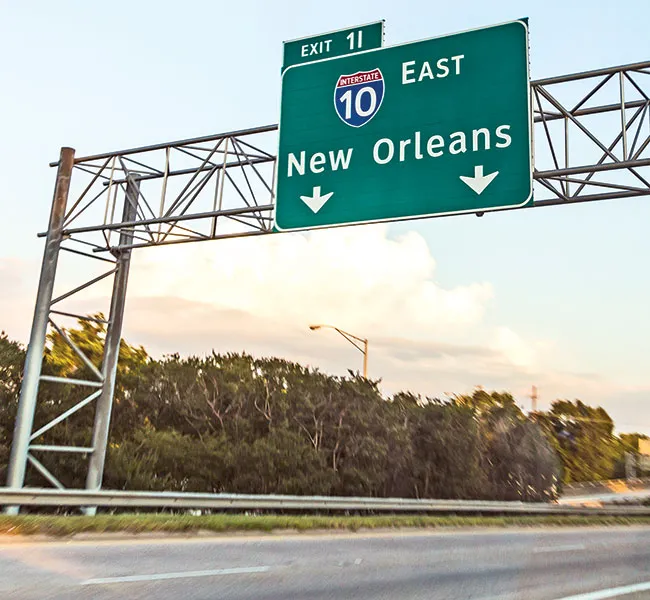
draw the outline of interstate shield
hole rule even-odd
[[[353,74],[341,75],[336,84],[334,95],[334,103],[336,111],[340,119],[349,126],[358,128],[369,122],[377,113],[382,103],[385,91],[385,84],[383,76],[380,70],[377,68],[370,71],[361,71]]]

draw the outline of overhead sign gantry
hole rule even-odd
[[[314,63],[288,69],[282,96],[294,103],[292,115],[284,105],[278,157],[276,124],[76,158],[72,148],[62,148],[58,169],[46,242],[12,445],[7,481],[8,487],[23,488],[27,466],[55,487],[65,487],[67,473],[55,474],[58,463],[50,457],[65,452],[84,458],[87,490],[100,489],[108,441],[131,251],[140,248],[274,233],[273,212],[280,228],[291,229],[504,208],[553,206],[650,195],[650,60],[528,82],[527,34],[524,20],[493,27],[329,60],[307,55]],[[42,365],[48,327],[58,332],[79,359],[84,375],[52,376]],[[89,446],[59,445],[50,431],[95,402],[92,442]],[[95,363],[67,336],[62,319],[91,321],[106,327],[105,338],[96,340],[103,357]],[[41,385],[79,388],[61,396],[70,399],[48,423],[34,422]],[[108,279],[113,281],[112,295],[90,315],[78,313],[75,303],[78,294]],[[73,264],[81,283],[65,293],[53,296],[58,265],[67,256],[86,265]],[[535,199],[530,201],[530,123],[535,126]],[[307,52],[335,47],[314,36],[301,41]],[[327,76],[318,86],[297,90],[296,81],[312,82],[317,72]],[[343,38],[359,40],[358,27],[343,31]],[[324,137],[317,145],[301,128]],[[372,192],[350,178],[354,173]],[[580,82],[581,95],[576,97],[574,83]],[[527,113],[529,94],[534,114]],[[88,265],[100,266],[98,275]]]

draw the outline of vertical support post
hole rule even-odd
[[[569,121],[568,117],[565,117],[564,122],[564,130],[565,146],[564,150],[565,156],[565,168],[569,168],[570,161],[569,160]],[[567,180],[565,183],[565,195],[570,198],[570,184]]]
[[[217,179],[215,187],[215,197],[213,206],[213,210],[221,211],[223,206],[223,195],[226,176],[226,168],[228,157],[228,150],[229,138],[225,138],[222,167],[220,171],[217,171]],[[216,236],[217,220],[218,216],[214,216],[213,218],[211,230],[211,237]]]
[[[86,482],[86,489],[97,490],[101,488],[109,433],[117,370],[131,256],[131,249],[117,250],[117,268],[114,278],[110,309],[109,322],[106,335],[102,368],[104,383],[101,394],[97,401],[93,430],[92,453],[90,457]],[[122,222],[136,221],[139,193],[139,181],[128,174]],[[133,239],[133,228],[120,231],[119,246],[130,245]],[[95,515],[96,507],[86,508],[86,514]]]
[[[14,488],[23,487],[28,456],[28,450],[36,406],[48,324],[48,320],[60,248],[63,238],[63,228],[72,172],[74,164],[74,148],[61,147],[53,200],[49,222],[30,337],[25,363],[24,371],[8,469],[7,486]],[[17,514],[19,507],[15,506],[6,508],[7,514]]]
[[[625,76],[623,71],[619,71],[620,100],[621,104],[621,121],[622,141],[623,161],[628,160],[627,135],[627,130],[625,98]]]

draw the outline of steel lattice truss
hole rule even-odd
[[[552,205],[650,195],[650,61],[631,65],[536,81],[531,83],[535,128],[535,206]]]
[[[82,244],[96,252],[127,247],[118,243],[120,233],[128,232],[131,239],[129,248],[265,233],[270,233],[272,226],[275,133],[277,125],[260,128],[75,159],[73,181],[76,185],[76,198],[67,212],[64,227],[67,242]],[[137,187],[133,218],[125,220],[128,182]]]
[[[62,151],[56,190],[48,233],[44,259],[9,470],[9,487],[22,487],[28,461],[52,486],[64,486],[41,460],[45,453],[72,452],[89,456],[87,489],[100,488],[107,443],[131,251],[136,248],[273,233],[276,125],[74,159],[71,150]],[[531,82],[535,144],[535,197],[532,207],[650,195],[650,61],[642,63]],[[84,387],[84,399],[35,431],[33,425],[40,382]],[[81,447],[58,446],[41,442],[43,435],[81,409],[96,403],[92,445]],[[48,327],[57,332],[83,364],[88,378],[56,377],[42,373],[42,360]],[[96,364],[74,343],[60,319],[94,320],[107,327],[101,364]],[[85,315],[65,307],[75,296],[111,277],[113,286],[108,319]],[[53,295],[54,281],[60,251],[102,268],[72,289]]]

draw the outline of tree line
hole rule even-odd
[[[556,497],[562,483],[613,478],[624,474],[624,453],[638,451],[638,434],[614,435],[614,424],[606,411],[578,401],[557,400],[549,411],[525,415],[509,393],[480,390],[443,400],[402,392],[384,398],[377,382],[351,372],[340,378],[278,358],[256,358],[246,354],[212,354],[204,357],[171,355],[158,360],[122,340],[104,486],[113,489],[282,494],[383,496],[540,501]],[[0,334],[0,483],[5,480],[25,354],[23,345]],[[42,381],[34,428],[38,428],[80,401],[89,391],[78,387]],[[85,407],[38,439],[40,444],[90,446],[94,412]],[[91,374],[57,332],[49,335],[43,369],[48,374],[86,379]],[[86,464],[80,455],[41,452],[36,457],[69,488],[84,487]],[[100,323],[81,321],[66,334],[98,365],[106,329]],[[29,468],[26,485],[47,486],[41,475]]]

